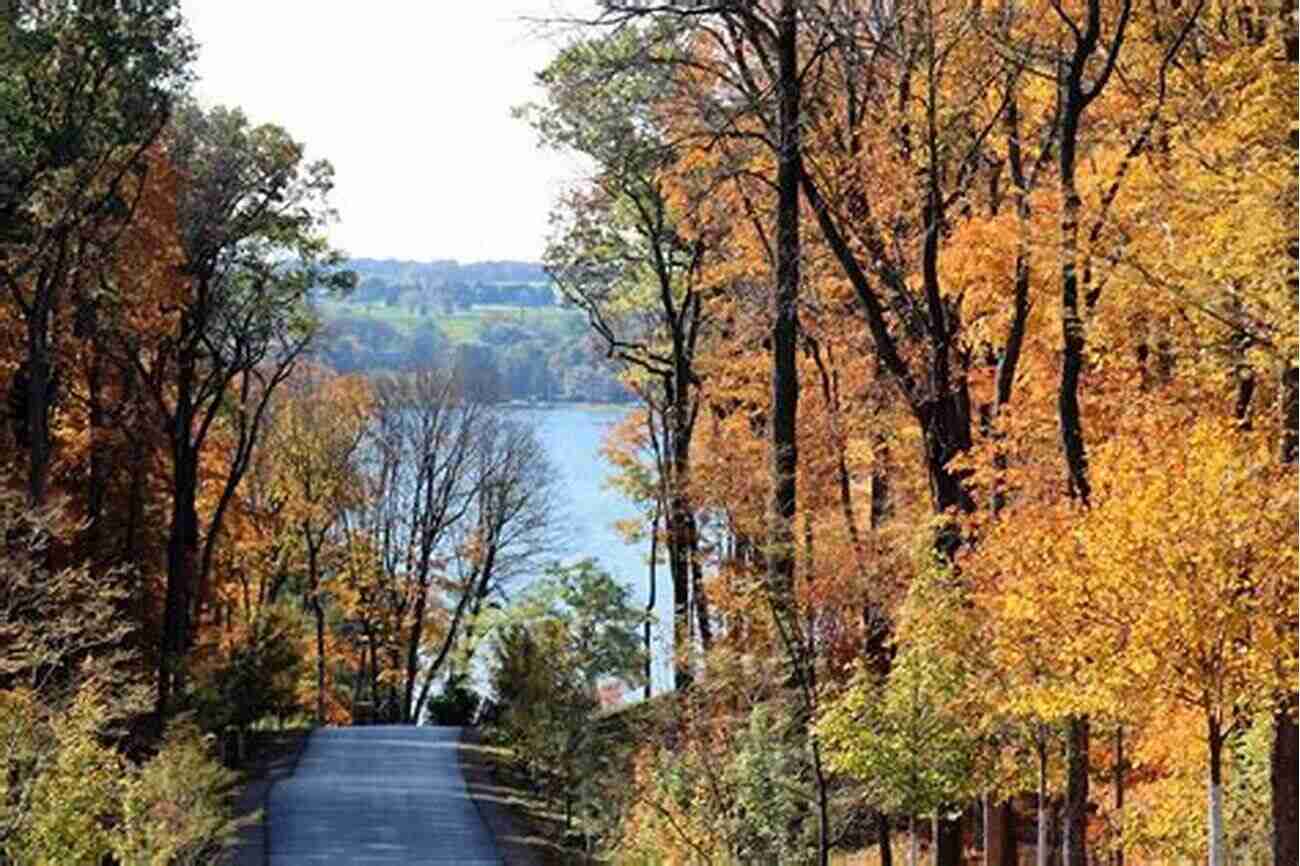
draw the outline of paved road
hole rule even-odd
[[[273,866],[328,864],[336,866],[432,866],[449,863],[464,866],[500,866],[503,860],[469,796],[456,757],[460,728],[378,726],[316,730],[311,736],[294,775],[275,784],[267,803],[269,863]]]

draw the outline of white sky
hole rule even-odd
[[[341,216],[330,237],[351,256],[427,260],[539,259],[546,234],[547,216],[555,193],[577,172],[576,162],[538,148],[533,130],[510,116],[511,107],[539,97],[532,78],[555,52],[555,43],[520,18],[554,12],[556,0],[369,0],[182,0],[183,8],[200,46],[198,96],[204,104],[240,105],[253,121],[278,123],[307,145],[309,158],[329,158],[337,171],[332,203]]]

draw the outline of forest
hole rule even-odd
[[[1297,859],[1297,44],[1295,11],[1288,5],[1131,0],[603,2],[591,16],[560,20],[571,40],[537,76],[544,96],[516,110],[544,145],[590,161],[590,176],[557,198],[545,263],[561,295],[582,311],[642,406],[608,443],[623,486],[645,515],[632,530],[662,562],[673,604],[674,690],[601,724],[630,731],[622,757],[527,751],[554,720],[506,717],[505,730],[575,816],[588,847],[617,863],[931,863],[936,864],[1296,863]],[[571,804],[573,777],[589,785]]]
[[[557,529],[554,473],[533,430],[497,407],[501,396],[478,387],[444,343],[387,371],[339,372],[326,365],[330,332],[319,305],[349,298],[359,275],[328,241],[334,173],[330,162],[305,158],[306,145],[278,125],[253,123],[239,108],[201,105],[192,94],[195,44],[176,0],[124,3],[8,3],[0,5],[0,377],[4,390],[0,510],[0,863],[27,866],[216,864],[239,829],[231,804],[249,734],[260,726],[420,721],[467,675],[490,627],[510,625],[497,613],[525,575],[535,584],[527,600],[535,617],[612,581],[592,565],[553,567]],[[536,268],[499,262],[466,269],[475,279],[532,279]]]
[[[335,169],[285,129],[194,98],[195,44],[176,0],[0,2],[0,539],[0,864],[213,864],[232,835],[231,775],[213,748],[264,726],[482,721],[564,819],[569,860],[629,864],[1049,865],[1297,864],[1298,371],[1297,22],[1293,7],[1218,0],[599,0],[590,17],[554,21],[565,41],[515,114],[539,140],[591,169],[557,198],[542,266],[350,260],[329,242]],[[651,688],[652,618],[597,562],[557,564],[556,477],[536,437],[501,401],[625,398],[636,403],[604,454],[641,516],[618,527],[646,547],[650,590],[671,597],[671,689]]]

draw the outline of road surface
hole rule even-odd
[[[429,866],[454,863],[463,866],[501,866],[498,850],[469,796],[456,758],[460,729],[447,727],[372,726],[368,727],[318,729],[311,736],[294,774],[274,785],[267,800],[267,847],[270,866],[306,866],[311,863],[338,866]]]

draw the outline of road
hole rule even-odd
[[[329,864],[333,866],[434,866],[439,863],[466,866],[499,866],[503,860],[469,796],[456,758],[460,729],[398,726],[317,729],[312,735],[293,775],[275,784],[267,800],[268,850],[270,866]]]

